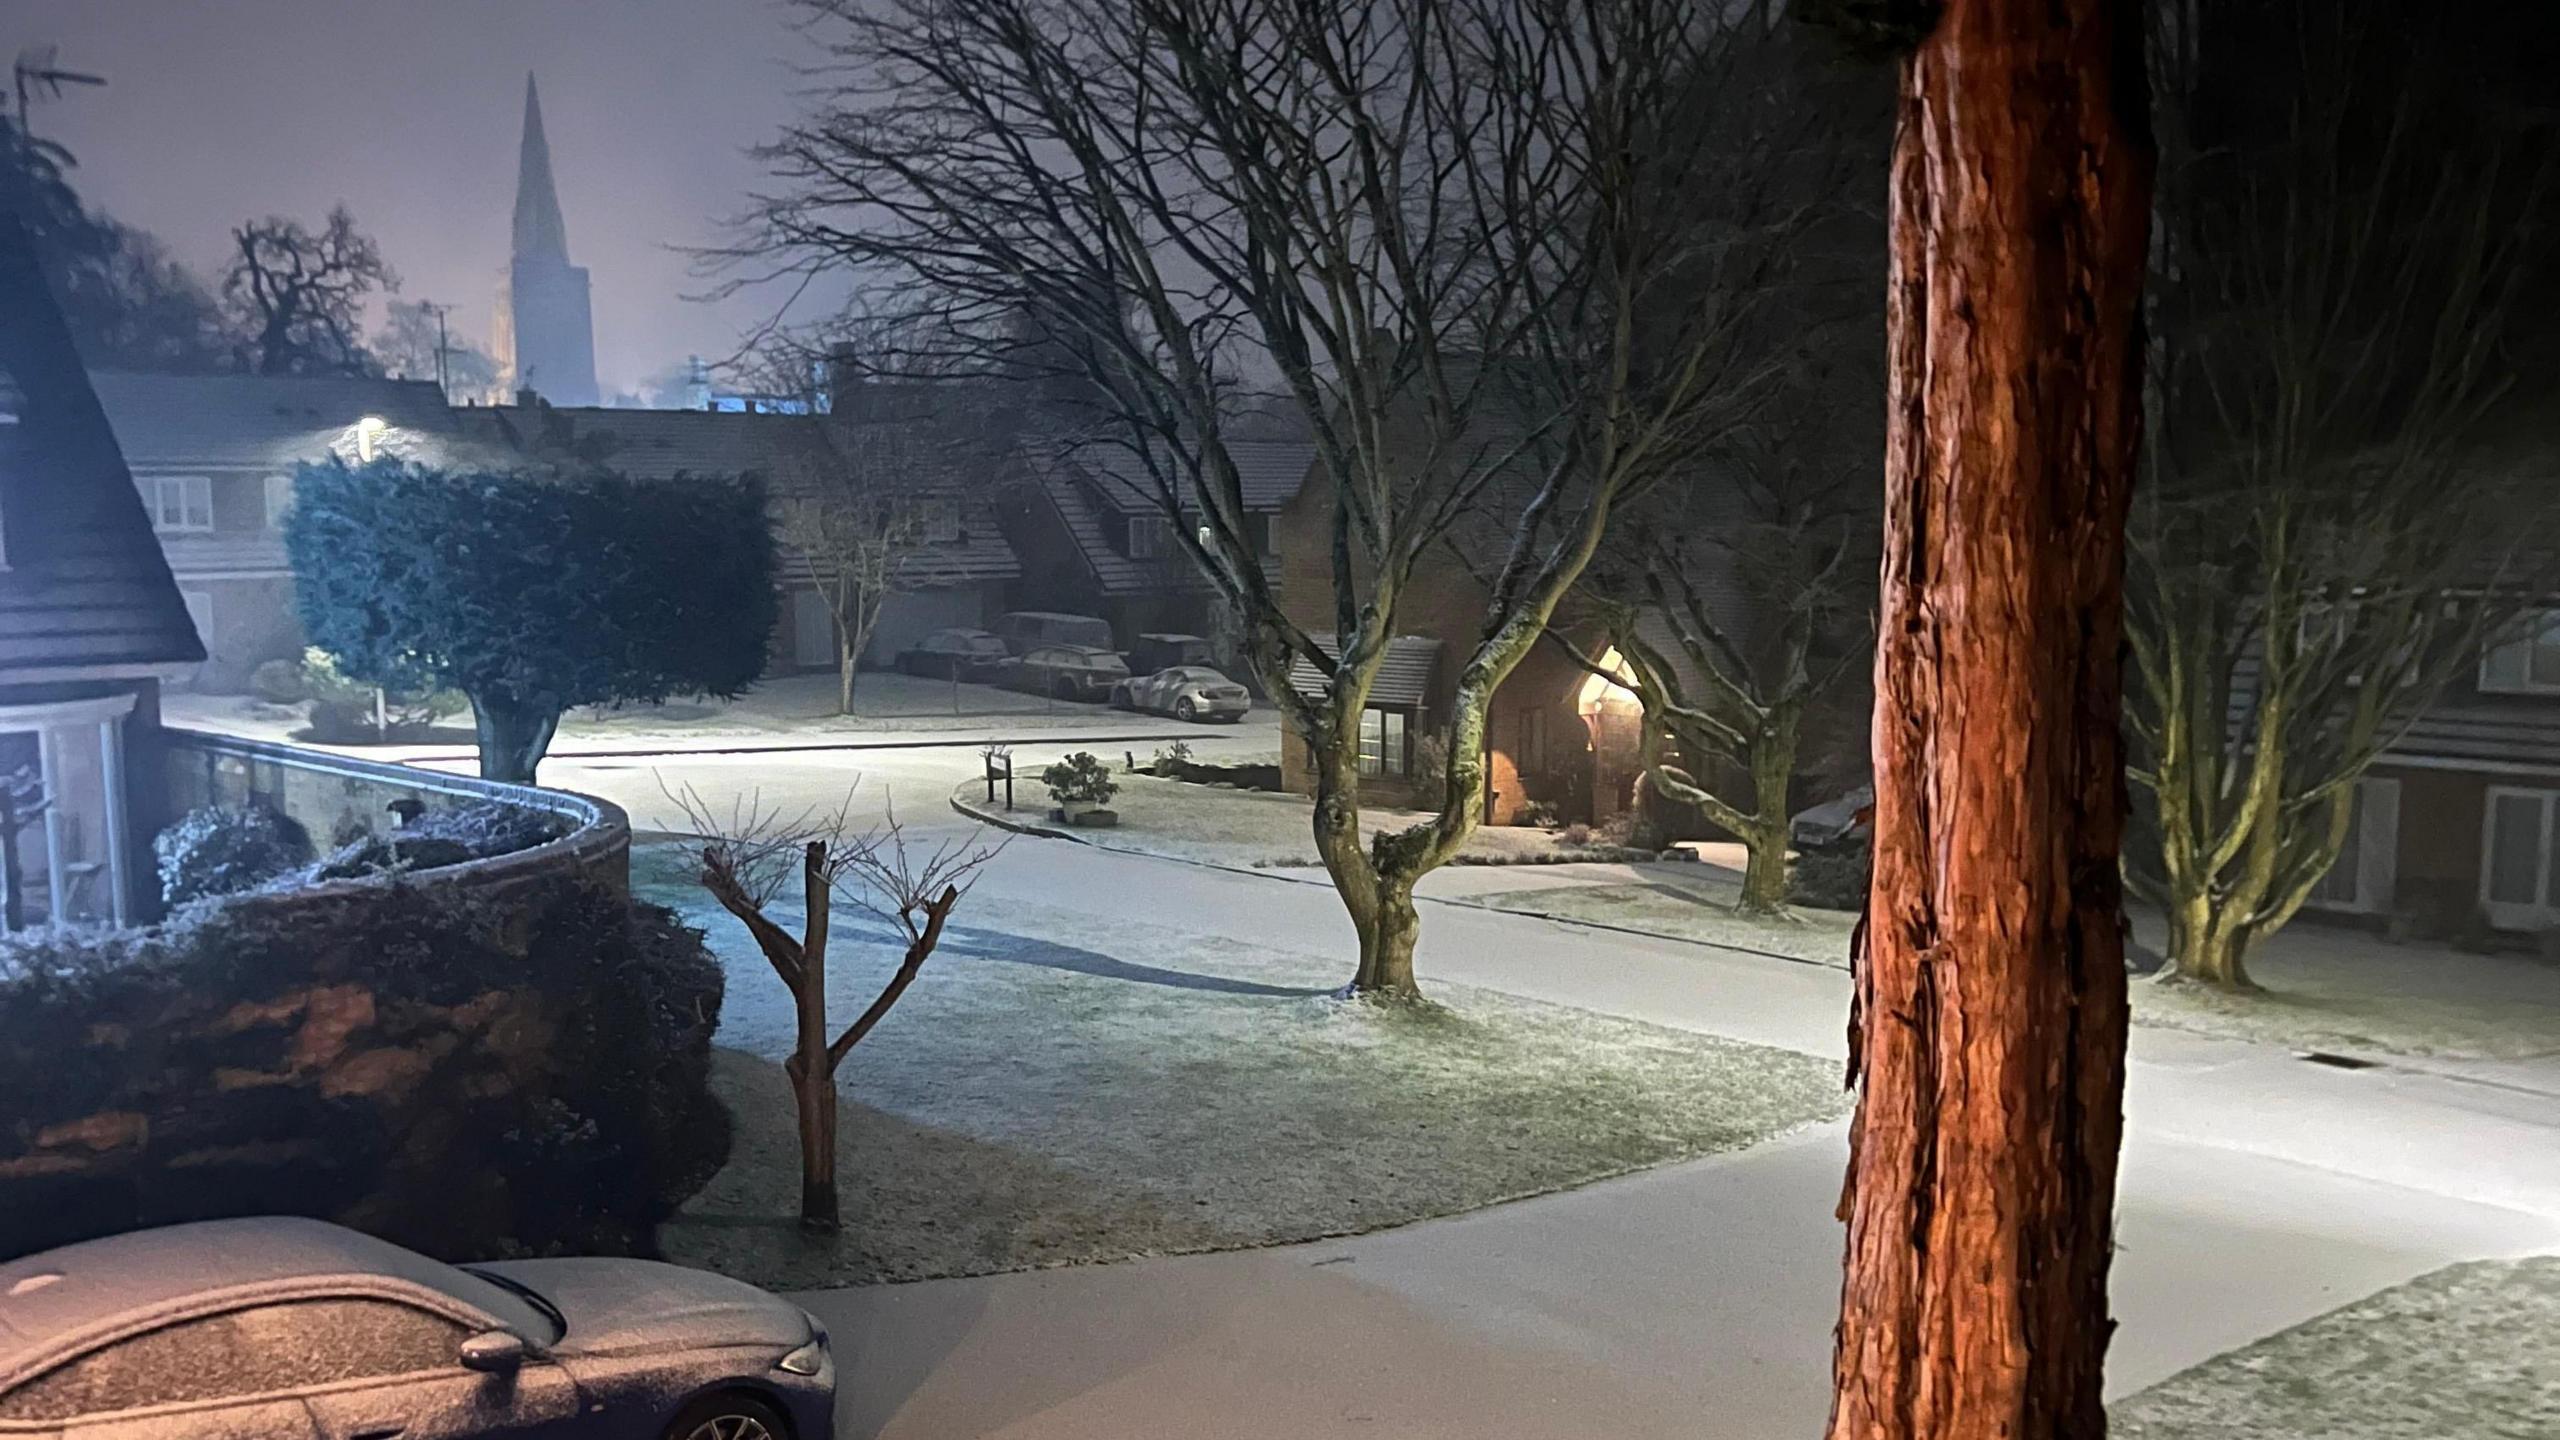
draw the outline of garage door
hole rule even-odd
[[[986,619],[981,589],[973,586],[892,594],[885,602],[862,662],[867,666],[884,666],[894,663],[896,656],[932,631],[946,628],[983,626]]]

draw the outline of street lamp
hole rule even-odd
[[[358,455],[360,463],[371,463],[375,458],[379,440],[389,427],[387,422],[379,416],[368,415],[359,419],[354,428]]]

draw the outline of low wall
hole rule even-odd
[[[570,832],[548,845],[434,871],[441,883],[465,885],[478,894],[504,890],[537,878],[571,872],[628,892],[630,829],[625,812],[607,801],[563,791],[497,782],[354,758],[287,744],[188,730],[163,730],[171,815],[209,805],[237,807],[256,797],[299,823],[323,851],[368,834],[389,834],[400,824],[393,803],[411,800],[431,810],[475,802],[494,802],[552,813],[566,821]],[[336,887],[325,884],[296,894],[324,893]]]
[[[324,837],[345,817],[390,821],[390,801],[515,803],[557,813],[577,827],[562,839],[511,854],[431,869],[198,901],[148,929],[65,928],[0,939],[0,1260],[90,1236],[183,1220],[278,1212],[325,1216],[450,1259],[547,1252],[650,1252],[656,1223],[717,1170],[727,1150],[726,1118],[708,1092],[709,1049],[724,978],[694,929],[627,894],[628,825],[618,808],[579,796],[421,772],[226,737],[174,732],[168,746],[171,797],[182,807],[261,797]]]

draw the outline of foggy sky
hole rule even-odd
[[[783,0],[0,0],[0,60],[31,44],[58,43],[64,67],[104,74],[111,83],[38,105],[33,128],[74,150],[80,193],[118,219],[156,233],[211,284],[233,223],[276,212],[313,224],[342,199],[403,279],[401,297],[453,304],[456,330],[484,346],[508,244],[524,76],[536,71],[573,260],[591,269],[598,378],[606,395],[635,388],[693,353],[721,359],[783,297],[763,294],[707,305],[681,299],[706,287],[672,247],[716,241],[760,176],[745,148],[768,139],[797,112],[790,59],[804,53]]]

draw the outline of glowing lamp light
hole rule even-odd
[[[380,439],[390,426],[382,417],[368,415],[359,419],[354,427],[359,463],[370,463],[375,459]]]
[[[1611,646],[1601,658],[1599,669],[1608,673],[1594,673],[1585,678],[1577,697],[1577,713],[1587,716],[1609,709],[1635,708],[1641,703],[1632,688],[1632,676],[1620,652]]]

